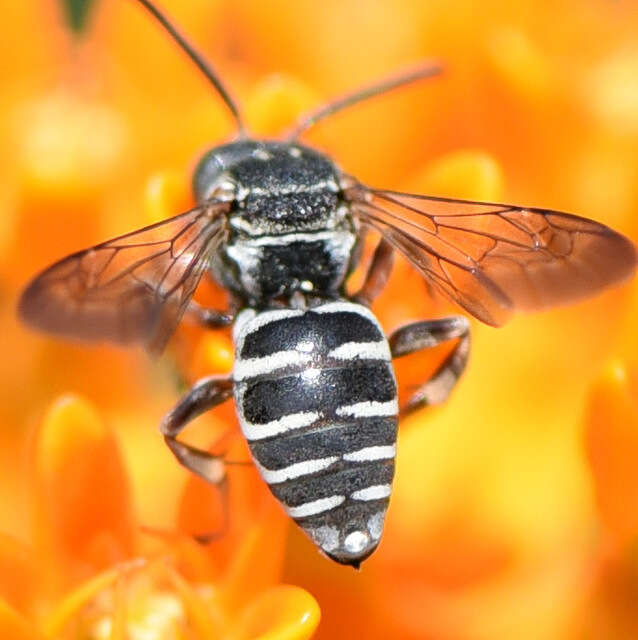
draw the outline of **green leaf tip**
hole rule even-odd
[[[87,27],[89,15],[96,0],[61,0],[62,5],[67,25],[76,35],[81,35]]]

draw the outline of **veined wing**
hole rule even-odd
[[[374,229],[410,260],[432,285],[481,321],[496,326],[504,324],[512,312],[542,310],[576,301],[629,278],[635,270],[637,258],[635,246],[624,236],[597,222],[569,214],[543,209],[424,196],[371,189],[356,183],[346,192],[361,223]]]
[[[106,340],[121,344],[142,344],[153,353],[158,353],[163,349],[185,310],[214,250],[224,233],[224,213],[229,203],[211,202],[172,218],[105,242],[62,259],[36,276],[23,293],[19,302],[18,312],[23,321],[34,328],[66,337],[95,341]]]

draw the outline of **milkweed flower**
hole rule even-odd
[[[285,520],[268,502],[235,539],[226,541],[227,555],[223,566],[212,561],[216,556],[185,535],[172,534],[153,540],[145,540],[136,519],[130,482],[115,434],[86,400],[76,396],[63,396],[52,406],[35,438],[33,476],[35,515],[32,547],[5,535],[0,553],[0,630],[3,638],[203,638],[255,639],[260,638],[310,638],[319,620],[319,609],[311,595],[298,587],[281,585],[278,580]],[[184,504],[183,518],[188,517],[188,504]],[[198,503],[199,511],[206,511],[206,504]]]
[[[412,415],[401,425],[395,487],[383,542],[359,574],[329,564],[283,516],[248,466],[231,467],[229,534],[203,549],[188,537],[220,525],[219,498],[202,481],[188,478],[163,448],[155,426],[183,388],[201,376],[231,370],[232,346],[228,333],[212,334],[184,325],[159,364],[111,348],[66,346],[17,327],[13,307],[18,291],[35,271],[64,254],[190,208],[189,173],[199,152],[229,136],[231,119],[175,47],[131,2],[97,2],[82,40],[71,40],[54,2],[10,4],[2,9],[9,64],[0,69],[5,98],[1,111],[0,262],[0,333],[7,343],[0,365],[0,416],[3,425],[0,458],[0,522],[5,533],[0,554],[0,636],[31,638],[82,631],[97,637],[124,637],[142,629],[159,637],[260,637],[308,637],[323,612],[315,637],[506,639],[628,638],[636,635],[635,562],[633,368],[638,291],[633,284],[567,310],[517,319],[498,332],[474,323],[471,365],[448,404]],[[361,105],[308,133],[307,141],[332,154],[342,167],[369,185],[450,196],[526,203],[585,214],[638,239],[636,32],[632,3],[472,2],[313,3],[305,2],[166,2],[162,5],[204,50],[240,99],[250,129],[271,137],[323,100],[422,59],[440,58],[447,68],[442,78]],[[404,322],[452,312],[446,302],[431,298],[420,277],[399,259],[391,281],[373,309],[388,330]],[[192,426],[192,441],[209,447],[235,423],[231,403]],[[398,379],[416,383],[446,355],[443,345],[424,357],[397,361]],[[247,461],[246,448],[231,437],[227,445],[234,461]],[[202,301],[217,302],[221,294],[205,282],[197,293]],[[33,471],[19,462],[32,447]]]

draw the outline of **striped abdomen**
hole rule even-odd
[[[339,562],[357,565],[375,549],[380,539],[393,478],[397,422],[397,392],[388,343],[378,322],[366,307],[339,300],[306,310],[243,311],[235,325],[236,360],[234,373],[236,402],[241,426],[261,475],[289,514],[324,552]]]

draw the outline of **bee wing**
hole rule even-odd
[[[549,210],[433,197],[370,189],[356,183],[345,191],[360,222],[376,231],[396,248],[424,275],[428,282],[479,320],[494,326],[503,325],[513,311],[542,310],[576,301],[629,278],[635,270],[637,258],[635,247],[628,239],[602,224],[577,216]]]
[[[25,323],[37,329],[67,337],[88,340],[106,340],[122,344],[141,343],[154,354],[161,352],[185,310],[216,246],[223,235],[223,212],[229,204],[211,202],[175,217],[119,237],[62,259],[36,276],[23,293],[19,302],[18,314]]]

